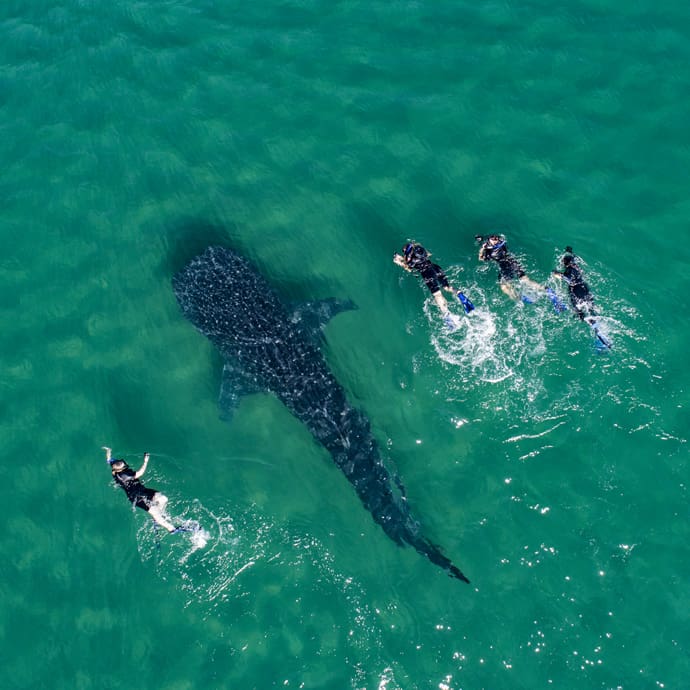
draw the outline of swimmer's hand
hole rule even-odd
[[[404,259],[401,255],[397,254],[393,254],[393,262],[397,265],[401,267],[405,270],[409,272],[411,271],[411,270],[406,263]]]

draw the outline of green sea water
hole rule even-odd
[[[679,2],[589,0],[502,2],[145,0],[4,0],[0,5],[0,307],[2,494],[0,631],[3,689],[155,689],[163,690],[299,688],[333,690],[685,688],[690,677],[690,538],[687,467],[689,310],[690,6]],[[359,308],[337,316],[325,329],[324,356],[353,404],[366,412],[387,463],[398,472],[422,529],[470,577],[471,586],[451,579],[411,549],[398,548],[373,521],[326,452],[275,398],[260,394],[245,398],[229,424],[218,417],[221,358],[180,313],[170,284],[174,272],[209,243],[223,243],[248,256],[287,302],[334,297],[351,299]],[[567,244],[577,250],[613,349],[598,351],[590,328],[544,301],[515,305],[499,291],[494,267],[478,263],[474,234],[501,231],[531,277],[564,292],[549,276]],[[137,464],[145,449],[153,453],[146,483],[167,493],[174,519],[199,524],[199,532],[161,537],[110,480],[101,445]],[[391,255],[410,237],[423,242],[478,308],[448,334],[420,281],[391,264]]]

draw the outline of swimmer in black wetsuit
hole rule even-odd
[[[142,467],[137,471],[132,470],[123,459],[112,459],[112,452],[110,448],[102,447],[106,452],[106,461],[110,464],[113,478],[118,485],[122,487],[131,503],[135,506],[147,511],[154,521],[171,533],[179,530],[165,517],[165,510],[168,500],[167,496],[156,490],[146,487],[140,480],[146,469],[149,459],[149,452],[145,453]]]
[[[592,328],[598,341],[598,347],[602,346],[608,349],[612,349],[612,344],[609,338],[601,329],[598,315],[594,307],[594,301],[571,247],[566,247],[566,254],[562,257],[563,271],[552,271],[554,275],[567,282],[571,303],[578,317]]]
[[[546,288],[529,278],[516,258],[508,251],[505,239],[498,235],[494,234],[485,238],[479,235],[475,238],[482,243],[479,252],[479,260],[484,261],[494,260],[499,266],[499,279],[501,290],[512,299],[519,301],[520,295],[512,283],[517,280],[524,285],[528,286],[537,291],[543,292]]]
[[[567,283],[571,303],[578,317],[583,321],[587,317],[592,317],[596,316],[593,299],[588,286],[584,279],[580,267],[576,262],[576,258],[571,247],[566,247],[566,253],[561,260],[564,267],[563,271],[554,270],[552,274],[562,279]]]
[[[444,317],[449,314],[448,305],[445,298],[441,292],[442,288],[450,292],[454,291],[441,267],[430,260],[430,253],[420,244],[413,242],[407,242],[402,249],[402,255],[394,253],[393,262],[409,272],[419,272]]]

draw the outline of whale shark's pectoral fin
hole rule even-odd
[[[242,372],[235,369],[229,365],[225,363],[222,373],[222,380],[218,403],[219,401],[220,416],[223,421],[229,422],[242,397],[254,393],[259,392],[258,388],[248,385],[246,378],[242,376]]]
[[[320,338],[322,330],[329,321],[337,314],[344,311],[357,309],[356,304],[349,299],[343,300],[336,298],[330,298],[322,300],[302,303],[296,306],[291,316],[291,321],[296,324],[300,325],[308,334]]]

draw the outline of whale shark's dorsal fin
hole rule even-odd
[[[221,385],[218,402],[220,411],[220,416],[223,421],[229,422],[232,418],[241,398],[250,394],[261,392],[259,388],[249,384],[246,378],[238,371],[226,363],[223,368]]]
[[[323,329],[330,320],[334,316],[343,311],[357,309],[355,303],[348,299],[343,300],[336,298],[329,298],[317,301],[303,302],[296,305],[290,316],[290,320],[295,324],[301,326],[305,332],[315,339],[319,341]]]

